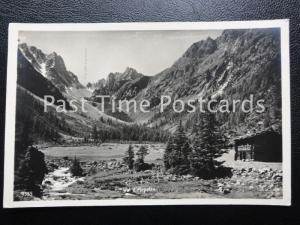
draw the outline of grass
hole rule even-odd
[[[53,147],[49,147],[41,150],[46,156],[55,157],[61,158],[66,156],[70,158],[77,157],[81,161],[90,161],[109,160],[113,159],[120,160],[123,158],[125,153],[128,148],[129,144],[109,143],[104,143],[99,146],[81,146],[59,147],[60,146]],[[159,143],[153,144],[143,144],[148,148],[149,152],[145,159],[146,162],[152,162],[162,158],[165,148],[165,144]],[[142,144],[133,144],[134,151],[138,150]]]
[[[274,181],[270,179],[242,176],[240,175],[229,178],[206,180],[181,180],[171,181],[156,177],[156,170],[141,172],[132,172],[123,167],[112,169],[100,169],[94,174],[86,176],[84,181],[73,184],[65,189],[66,195],[60,195],[57,199],[104,199],[127,198],[156,198],[164,199],[179,198],[270,198],[272,188],[263,188],[262,184],[270,187]],[[104,160],[121,160],[124,156],[125,151],[128,149],[129,144],[111,143],[104,143],[99,146],[58,147],[50,147],[43,150],[47,157],[53,157],[62,158],[66,156],[70,158],[76,156],[81,161],[90,162]],[[225,161],[225,165],[235,168],[247,168],[252,167],[258,169],[264,168],[281,169],[281,163],[248,162],[234,161],[233,151],[228,152],[219,159]],[[145,144],[149,150],[149,155],[146,156],[145,161],[157,164],[161,164],[165,146],[164,144],[157,143],[155,144]],[[229,185],[231,189],[230,193],[226,194],[219,192],[219,184]],[[132,144],[134,151],[138,150],[141,144]],[[278,192],[275,198],[280,198],[281,194]],[[281,188],[279,183],[275,188]]]

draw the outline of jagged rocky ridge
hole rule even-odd
[[[17,114],[16,119],[20,125],[28,122],[31,131],[30,135],[34,136],[35,141],[56,141],[77,142],[89,138],[94,126],[101,135],[101,141],[108,138],[117,139],[121,138],[138,140],[138,136],[130,135],[133,133],[146,133],[143,137],[152,140],[157,139],[156,133],[159,133],[159,138],[165,138],[165,132],[161,132],[150,128],[138,126],[125,114],[107,111],[103,112],[99,110],[99,104],[94,102],[86,101],[84,105],[84,111],[79,100],[84,97],[88,99],[88,89],[80,84],[76,76],[67,70],[61,57],[56,54],[46,55],[40,50],[34,47],[29,47],[25,44],[20,44],[18,52],[18,72],[17,107]],[[113,84],[116,81],[124,79],[128,81],[137,79],[144,76],[129,68],[122,74],[111,74],[109,84]],[[56,105],[47,107],[47,112],[44,111],[44,103],[43,99],[45,95],[50,95],[54,97]],[[62,105],[62,101],[57,100],[63,100],[68,111],[57,111],[57,105]],[[39,131],[40,124],[43,124],[43,132]],[[109,88],[118,88],[118,84],[114,86],[110,85]],[[46,65],[46,70],[41,69]],[[49,68],[48,63],[52,63]],[[74,111],[69,109],[76,109]]]
[[[278,29],[256,29],[254,30],[226,30],[216,39],[208,38],[192,44],[186,51],[173,65],[154,76],[146,76],[131,68],[127,68],[123,73],[109,73],[107,80],[103,79],[94,84],[89,84],[88,88],[95,89],[90,99],[97,102],[96,95],[107,95],[114,96],[118,99],[135,99],[138,103],[145,98],[151,102],[149,113],[136,112],[129,115],[134,122],[146,123],[150,126],[159,126],[172,131],[179,119],[183,120],[188,130],[196,116],[185,112],[179,114],[167,109],[164,113],[159,113],[158,109],[161,95],[170,95],[173,100],[180,99],[185,101],[200,97],[205,98],[226,99],[232,104],[233,99],[243,100],[254,94],[254,100],[265,99],[266,112],[259,114],[255,112],[246,114],[241,111],[239,104],[237,112],[217,114],[217,118],[224,129],[238,134],[242,134],[254,129],[255,130],[281,124],[281,103],[280,96],[281,92],[280,65],[280,34]],[[33,68],[49,80],[65,96],[87,97],[87,94],[77,90],[87,91],[72,72],[67,70],[62,57],[54,53],[47,55],[35,47],[29,47],[25,44],[20,44],[19,49]]]
[[[138,93],[147,86],[150,80],[150,77],[137,72],[135,69],[127,67],[125,71],[122,73],[117,72],[115,73],[110,73],[107,78],[107,80],[102,79],[97,82],[96,84],[92,85],[90,85],[98,88],[93,92],[93,96],[100,95],[107,95],[114,96],[119,99],[130,99],[136,96],[137,92]]]
[[[192,115],[182,114],[178,115],[171,111],[166,112],[162,114],[158,113],[156,109],[161,95],[167,95],[171,96],[173,100],[178,99],[186,100],[198,98],[200,96],[204,98],[210,97],[218,99],[228,99],[231,104],[233,99],[238,99],[243,100],[253,94],[254,100],[261,99],[265,99],[266,112],[261,114],[254,113],[244,114],[239,108],[236,113],[217,115],[222,125],[228,129],[238,133],[244,133],[252,129],[260,129],[259,126],[265,126],[265,128],[280,123],[281,119],[280,106],[280,85],[281,81],[280,76],[280,33],[278,29],[257,29],[253,30],[226,30],[216,39],[208,38],[192,44],[187,50],[171,67],[166,69],[153,77],[145,78],[145,82],[140,81],[145,77],[138,77],[139,80],[114,79],[115,77],[122,78],[121,74],[114,75],[110,74],[105,87],[95,90],[94,94],[104,93],[114,95],[121,99],[126,99],[133,98],[138,101],[145,99],[151,100],[151,112],[147,114],[139,112],[129,115],[135,120],[139,122],[148,122],[148,124],[163,126],[167,129],[171,129],[179,118],[187,122],[194,119]],[[137,81],[142,83],[141,88],[133,89],[133,82],[135,85]]]
[[[33,46],[29,46],[25,43],[19,44],[19,49],[25,57],[32,65],[35,69],[37,71],[54,84],[60,91],[65,92],[66,88],[73,87],[79,89],[83,89],[85,88],[79,81],[77,76],[66,68],[63,58],[55,52],[48,55],[44,53],[39,49]]]
[[[58,100],[64,100],[66,103],[66,107],[67,109],[71,109],[71,108],[68,101],[67,100],[56,86],[50,81],[44,77],[38,72],[37,72],[33,66],[24,56],[19,49],[18,54],[18,65],[17,72],[18,70],[17,84],[29,91],[40,98],[43,99],[45,95],[49,95],[53,96],[55,100],[55,104],[58,105]]]

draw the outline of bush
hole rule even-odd
[[[154,164],[150,164],[143,162],[139,160],[136,160],[136,161],[133,166],[134,166],[135,171],[137,171],[138,172],[152,169],[154,166]]]
[[[169,171],[171,174],[184,175],[189,174],[190,172],[190,167],[187,165],[186,165],[182,164],[184,165],[179,165],[175,167],[170,168]]]

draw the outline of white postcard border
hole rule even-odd
[[[139,205],[282,205],[287,206],[291,205],[291,125],[290,96],[290,72],[289,49],[289,19],[282,20],[241,21],[207,22],[158,22],[118,23],[88,23],[40,24],[11,23],[9,26],[7,76],[6,108],[5,129],[4,185],[3,198],[3,208],[31,207],[77,206],[116,206]],[[206,30],[229,29],[254,29],[257,28],[280,28],[281,32],[281,67],[282,101],[282,145],[283,159],[282,163],[283,173],[283,199],[125,199],[103,200],[79,200],[13,201],[14,175],[14,153],[15,131],[16,90],[17,82],[17,61],[18,35],[19,31],[114,31],[169,30]]]

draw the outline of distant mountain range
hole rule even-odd
[[[132,69],[128,69],[122,74],[110,74],[102,86],[95,90],[93,95],[102,94],[108,94],[113,95],[120,99],[133,99],[140,101],[147,98],[151,103],[151,113],[143,113],[139,112],[130,114],[131,118],[138,122],[145,122],[151,125],[161,125],[167,129],[171,129],[179,118],[185,121],[193,118],[193,115],[175,115],[173,111],[163,114],[158,113],[156,109],[160,103],[159,99],[161,95],[167,95],[171,96],[173,100],[180,99],[185,100],[194,99],[200,97],[205,98],[209,97],[221,99],[228,99],[231,103],[233,99],[239,99],[243,100],[253,94],[255,99],[265,99],[265,103],[267,111],[261,114],[253,113],[245,114],[239,110],[231,115],[218,115],[221,122],[227,129],[234,130],[238,133],[244,133],[249,131],[249,129],[260,129],[262,123],[266,126],[277,125],[281,122],[280,105],[281,84],[280,59],[280,35],[279,30],[273,29],[257,29],[253,30],[226,30],[215,40],[209,37],[206,40],[202,40],[191,45],[181,57],[170,67],[152,77],[144,76]],[[135,76],[127,76],[129,74]]]
[[[157,126],[172,131],[180,119],[185,122],[187,130],[192,129],[188,124],[195,119],[196,114],[177,113],[170,111],[159,113],[158,109],[161,95],[170,95],[173,100],[180,99],[186,101],[190,99],[203,98],[228,99],[230,103],[234,99],[245,99],[251,94],[255,95],[255,99],[264,98],[267,111],[261,114],[255,113],[244,114],[239,108],[235,113],[217,115],[222,127],[236,134],[240,134],[259,129],[280,124],[281,120],[281,112],[280,97],[281,91],[280,52],[280,34],[278,29],[256,29],[254,30],[226,30],[216,39],[208,38],[192,44],[186,51],[173,65],[154,76],[143,75],[132,68],[128,68],[122,73],[110,73],[106,79],[102,79],[95,83],[88,83],[87,87],[82,85],[75,74],[67,70],[62,57],[54,53],[47,55],[35,47],[29,47],[24,43],[19,45],[19,61],[20,68],[28,67],[22,58],[26,59],[38,74],[32,75],[38,77],[39,82],[31,78],[27,82],[43,83],[42,89],[55,91],[57,98],[77,99],[85,96],[95,107],[88,108],[95,113],[89,113],[88,117],[95,119],[94,114],[98,111],[97,95],[107,95],[114,96],[118,99],[135,99],[138,103],[144,99],[151,101],[151,112],[147,113],[138,112],[127,115],[136,123],[145,123],[149,126]],[[40,96],[44,94],[35,92],[35,87],[24,84],[24,80],[19,78],[23,87]],[[100,116],[115,116],[104,114]],[[29,73],[24,70],[24,74]]]
[[[29,117],[37,114],[38,120],[43,122],[45,126],[52,130],[57,130],[63,137],[68,138],[75,134],[79,134],[82,138],[90,133],[94,124],[102,128],[100,129],[114,129],[118,124],[123,125],[131,124],[100,111],[95,103],[88,101],[84,104],[85,113],[82,109],[80,99],[91,97],[91,91],[86,87],[80,83],[77,76],[66,68],[63,58],[55,52],[48,55],[44,54],[41,50],[35,47],[23,43],[19,45],[18,54],[18,76],[17,80],[18,86],[18,102],[24,102],[17,104],[18,115],[21,115],[23,109],[19,107],[26,105],[24,101],[28,102],[29,107],[27,107],[25,116]],[[70,102],[72,100],[77,100],[75,104],[79,108],[77,112],[58,113],[53,109],[50,108],[50,115],[41,113],[44,107],[43,100],[45,95],[50,95],[54,97],[56,106],[63,105],[57,101],[62,99],[65,103],[68,110],[72,109]],[[27,118],[16,118],[22,121]],[[60,124],[64,124],[64,129],[62,129]],[[57,122],[53,125],[53,120]],[[33,103],[27,101],[35,101]]]

